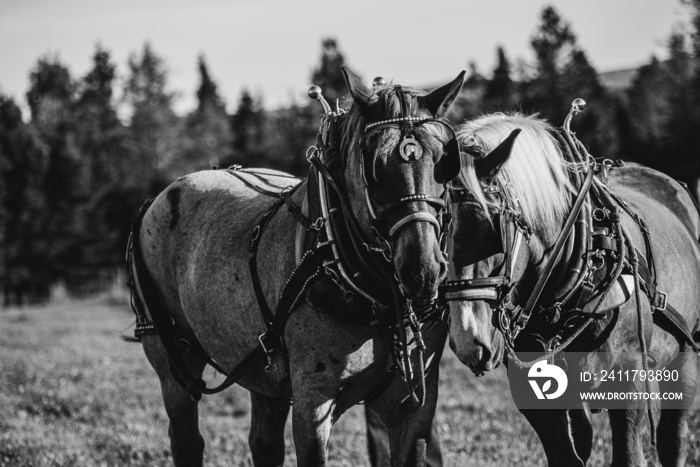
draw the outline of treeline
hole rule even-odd
[[[485,112],[514,110],[530,113],[537,112],[556,125],[562,124],[574,99],[580,96],[589,104],[584,112],[575,118],[572,128],[596,157],[619,158],[641,162],[695,186],[700,175],[700,28],[700,0],[683,0],[690,11],[691,23],[671,35],[667,44],[668,58],[663,62],[652,56],[648,63],[638,69],[629,85],[623,88],[606,88],[577,41],[571,26],[550,7],[543,10],[537,30],[529,42],[536,58],[534,63],[511,63],[502,47],[497,50],[497,64],[490,78],[483,77],[473,64],[461,104],[454,112],[453,118],[468,119]]]
[[[16,101],[0,94],[0,288],[4,305],[46,300],[57,285],[75,294],[91,293],[113,282],[123,263],[123,254],[129,231],[129,222],[145,199],[152,197],[180,175],[207,168],[234,164],[276,168],[304,176],[307,166],[304,153],[313,142],[318,127],[319,105],[309,102],[295,103],[283,109],[264,110],[261,97],[242,90],[234,112],[230,115],[202,56],[198,62],[200,83],[196,91],[197,107],[185,116],[173,112],[174,94],[167,89],[168,72],[162,60],[147,43],[141,52],[130,57],[120,100],[116,100],[117,70],[107,49],[98,45],[92,58],[92,69],[84,76],[75,79],[57,57],[41,57],[29,73],[29,90],[25,93],[31,117],[26,122]],[[700,68],[700,0],[686,1],[693,10],[691,32],[675,33],[669,40],[667,61],[653,59],[639,70],[631,85],[623,90],[608,90],[578,44],[572,28],[552,7],[544,9],[531,41],[536,61],[511,63],[502,47],[497,50],[497,65],[488,78],[473,65],[463,92],[449,118],[456,122],[495,110],[536,112],[561,125],[574,97],[582,97],[591,104],[575,121],[574,128],[594,155],[640,161],[690,183],[700,177]],[[318,65],[311,71],[310,82],[320,85],[331,102],[347,94],[339,67],[345,62],[335,39],[324,39]]]

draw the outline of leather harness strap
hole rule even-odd
[[[686,320],[667,300],[666,293],[658,291],[655,283],[649,270],[646,259],[637,251],[640,280],[641,288],[649,298],[652,309],[654,322],[667,331],[675,335],[692,347],[694,351],[700,352],[700,347],[691,332]]]
[[[275,313],[270,310],[261,288],[257,270],[257,248],[267,225],[282,204],[286,202],[290,207],[290,212],[294,216],[291,195],[301,184],[297,184],[292,190],[284,190],[289,196],[285,199],[281,193],[269,191],[250,182],[233,171],[226,171],[262,194],[279,197],[268,210],[253,231],[250,247],[249,267],[254,290],[267,331],[261,335],[255,348],[229,372],[223,370],[207,353],[193,334],[185,337],[171,317],[143,263],[138,235],[142,219],[153,200],[146,202],[132,223],[132,232],[127,251],[127,258],[132,296],[132,307],[137,317],[137,323],[147,326],[146,308],[152,321],[152,331],[157,332],[165,348],[173,376],[194,400],[199,400],[203,394],[215,394],[233,385],[264,357],[268,358],[266,370],[272,369],[272,352],[282,348],[282,337],[287,320],[312,281],[319,273],[323,263],[330,255],[330,247],[320,247],[306,253],[292,273],[281,293]],[[185,363],[182,355],[182,351],[189,351],[227,377],[222,383],[212,388],[207,387],[203,379],[192,374]],[[142,329],[136,338],[151,333]]]
[[[643,220],[593,175],[599,164],[590,164],[591,158],[579,141],[564,131],[554,133],[562,148],[565,160],[576,163],[588,162],[589,168],[585,176],[578,172],[572,174],[572,182],[581,187],[563,228],[553,247],[548,260],[524,308],[509,302],[510,290],[508,264],[512,263],[514,244],[511,226],[515,225],[519,215],[503,217],[510,212],[507,205],[501,208],[501,233],[505,257],[499,276],[446,282],[441,287],[445,300],[496,300],[499,316],[499,326],[506,336],[513,338],[525,326],[540,300],[540,296],[560,257],[568,237],[584,234],[585,239],[576,241],[584,251],[584,255],[574,255],[575,266],[566,268],[578,276],[564,280],[570,287],[545,310],[556,311],[551,323],[558,322],[561,305],[574,299],[566,309],[570,318],[566,325],[570,327],[576,316],[587,318],[582,326],[578,326],[577,334],[594,319],[606,316],[598,311],[599,306],[591,313],[583,311],[596,294],[600,295],[600,280],[594,281],[592,275],[599,267],[584,266],[582,259],[603,261],[602,253],[608,251],[619,255],[621,247],[620,240],[610,235],[616,226],[619,231],[620,214],[617,205],[629,214],[643,235],[646,249],[646,258],[634,248],[628,253],[637,255],[638,274],[644,291],[650,300],[654,322],[671,333],[698,352],[700,348],[683,316],[667,302],[665,293],[656,290],[656,274],[649,230]],[[452,190],[457,202],[475,202],[465,190]],[[611,227],[602,227],[594,222],[608,218],[612,223]],[[608,277],[600,302],[606,296],[612,282]],[[605,171],[616,164],[603,160]],[[584,201],[590,198],[594,211]],[[621,271],[623,263],[621,259],[616,269]],[[556,352],[562,350],[563,345],[555,345]],[[575,334],[564,340],[570,343]],[[572,232],[574,223],[578,225],[576,231]],[[597,229],[590,234],[588,229]],[[497,186],[495,192],[501,192]]]

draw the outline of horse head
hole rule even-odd
[[[450,347],[459,359],[478,375],[498,366],[503,359],[505,339],[512,338],[513,324],[541,270],[544,259],[560,227],[563,214],[570,200],[566,170],[562,164],[559,150],[549,133],[550,128],[543,120],[519,115],[508,116],[497,114],[466,123],[457,132],[464,160],[464,167],[455,191],[453,230],[449,246],[451,265],[445,296],[449,303]]]
[[[447,266],[442,239],[446,229],[445,216],[447,205],[447,183],[457,176],[460,167],[459,152],[453,130],[442,118],[456,98],[463,84],[464,71],[452,82],[428,94],[418,89],[388,84],[378,79],[371,90],[346,68],[342,68],[353,103],[346,116],[341,145],[343,154],[347,154],[345,165],[345,177],[349,199],[371,238],[384,250],[386,258],[392,261],[402,292],[409,298],[419,300],[432,299],[436,294],[438,286],[446,276]]]

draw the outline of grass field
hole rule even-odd
[[[108,297],[18,309],[0,309],[0,466],[151,466],[170,465],[166,416],[161,403],[159,385],[139,345],[126,343],[119,339],[119,333],[131,334],[132,315],[125,303]],[[502,368],[477,379],[446,350],[442,363],[440,394],[437,422],[447,467],[470,466],[544,465],[544,455],[536,436],[513,405]],[[200,405],[201,427],[206,442],[205,463],[212,466],[252,466],[248,451],[249,403],[247,393],[239,387],[233,387],[222,394],[206,397]],[[331,444],[331,466],[368,465],[362,411],[357,407],[345,414],[334,428]],[[595,418],[596,434],[594,452],[589,465],[609,465],[610,445],[606,417],[598,414]],[[696,434],[700,425],[700,412],[693,411],[691,423],[691,449],[687,465],[700,465],[700,442]],[[295,465],[290,422],[287,423],[287,465]],[[656,464],[655,455],[648,449],[649,465]]]

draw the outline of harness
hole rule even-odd
[[[586,171],[572,173],[572,182],[578,190],[571,209],[553,246],[548,260],[524,305],[515,304],[512,291],[517,284],[512,275],[523,242],[527,243],[531,230],[520,214],[517,200],[509,195],[505,186],[492,185],[484,188],[485,194],[498,200],[501,207],[498,214],[504,260],[499,272],[491,277],[446,281],[441,288],[445,302],[469,300],[492,300],[496,302],[497,324],[504,337],[506,349],[515,362],[527,367],[537,362],[521,362],[515,354],[516,338],[535,314],[560,330],[544,346],[547,358],[563,350],[594,320],[606,317],[599,310],[605,298],[621,274],[627,273],[639,278],[640,287],[650,301],[654,314],[654,322],[671,332],[695,350],[700,351],[684,318],[666,301],[666,294],[657,287],[653,250],[648,228],[641,217],[636,214],[595,175],[599,174],[606,178],[608,171],[624,163],[593,159],[571,133],[563,129],[553,134],[562,148],[565,159],[575,163]],[[620,217],[623,210],[635,221],[645,241],[645,254],[641,253],[621,227]],[[473,199],[466,188],[454,188],[453,202],[467,202]],[[592,313],[583,309],[594,299],[600,299]],[[564,259],[562,254],[564,250],[572,252]],[[562,278],[556,283],[552,283],[552,277]],[[547,300],[542,299],[546,288]]]
[[[373,122],[367,124],[363,135],[361,173],[364,186],[366,205],[371,219],[373,235],[381,247],[387,260],[392,258],[391,246],[398,233],[405,227],[414,222],[424,222],[432,224],[440,241],[442,251],[446,252],[446,238],[443,234],[450,229],[451,216],[447,208],[449,193],[448,183],[458,175],[461,168],[461,161],[457,139],[453,129],[444,120],[409,115],[404,91],[399,84],[394,87],[399,100],[402,116]],[[427,124],[437,124],[442,126],[450,136],[445,146],[446,154],[437,162],[434,175],[436,180],[444,185],[443,194],[439,197],[421,193],[408,194],[382,204],[378,203],[373,196],[373,190],[378,182],[371,167],[374,161],[367,157],[364,150],[364,141],[371,133],[392,129],[401,131],[399,154],[405,162],[416,162],[422,158],[423,150],[417,138],[417,128]],[[413,203],[426,203],[436,211],[435,215],[427,211],[419,211],[408,214],[393,223],[389,223],[386,219],[390,213]]]
[[[700,348],[683,316],[668,303],[666,293],[658,289],[650,232],[643,219],[606,185],[608,172],[618,164],[609,160],[595,161],[569,129],[570,118],[582,109],[583,100],[576,99],[562,129],[554,132],[565,159],[584,170],[573,172],[570,177],[578,193],[545,265],[524,306],[514,302],[512,292],[516,284],[512,276],[522,242],[529,239],[530,229],[520,215],[518,201],[508,194],[506,186],[491,185],[483,189],[485,195],[498,198],[500,205],[499,219],[504,260],[497,276],[445,282],[442,292],[443,301],[492,300],[496,302],[497,325],[503,336],[506,353],[519,367],[528,368],[540,361],[550,359],[568,347],[594,320],[605,318],[606,314],[599,311],[610,291],[623,273],[631,274],[634,284],[639,339],[643,368],[646,372],[649,367],[641,298],[644,291],[651,305],[653,322],[676,337],[681,345],[686,344],[696,352],[700,352]],[[545,355],[533,361],[522,362],[516,354],[516,339],[534,315],[544,325],[548,324],[554,335],[546,341],[542,340]],[[639,251],[621,224],[622,210],[634,221],[644,240],[646,255]],[[652,444],[656,444],[656,426],[650,401],[646,401]],[[470,196],[465,187],[453,190],[454,202],[469,201]],[[590,312],[584,311],[585,306],[597,299],[597,303]],[[553,284],[550,280],[554,271],[562,279]],[[546,287],[548,291],[547,302],[541,298]],[[646,391],[651,392],[650,382],[645,379]],[[561,254],[565,250],[571,254]]]
[[[623,273],[630,274],[634,281],[638,330],[643,369],[648,370],[648,358],[640,293],[645,292],[651,306],[654,323],[674,335],[681,345],[685,343],[698,353],[700,348],[683,316],[668,303],[666,293],[658,289],[650,231],[642,218],[631,210],[627,203],[609,189],[606,183],[609,170],[622,163],[593,159],[569,129],[570,117],[578,112],[577,99],[562,129],[553,133],[561,148],[565,159],[582,169],[571,174],[571,182],[578,191],[572,206],[544,267],[524,306],[514,302],[512,292],[517,283],[513,279],[512,274],[521,244],[529,239],[530,229],[520,215],[518,201],[508,194],[507,187],[495,185],[484,187],[484,193],[500,202],[499,220],[504,261],[497,276],[445,282],[443,289],[444,301],[492,300],[496,302],[497,326],[503,335],[506,354],[520,367],[527,368],[542,360],[548,360],[566,348],[595,320],[605,318],[606,314],[599,312],[608,294]],[[554,329],[554,336],[543,342],[544,356],[532,361],[522,362],[516,354],[516,339],[534,316]],[[622,210],[634,221],[644,240],[646,254],[641,254],[621,224]],[[465,187],[452,191],[456,202],[470,201],[470,196]],[[649,401],[647,405],[652,443],[655,444],[656,425]],[[597,299],[597,303],[590,312],[584,311],[585,306]],[[553,285],[550,280],[555,271],[561,280]],[[645,381],[647,392],[651,392],[650,381]],[[564,249],[572,253],[562,258]],[[546,287],[548,300],[542,299]]]
[[[400,230],[414,222],[427,222],[435,227],[442,251],[446,255],[446,231],[450,229],[451,217],[447,210],[448,184],[459,172],[461,164],[457,142],[451,127],[441,120],[408,115],[404,92],[400,86],[394,86],[400,102],[402,114],[397,117],[368,123],[361,138],[361,168],[366,204],[371,221],[373,238],[368,238],[354,215],[345,191],[341,189],[343,176],[338,158],[339,146],[337,132],[339,122],[346,116],[342,111],[331,112],[318,90],[311,89],[309,95],[320,100],[325,109],[316,145],[309,150],[307,157],[317,178],[320,197],[321,215],[329,220],[325,224],[325,237],[332,247],[333,259],[325,263],[326,279],[322,278],[311,289],[309,298],[314,305],[323,308],[324,294],[328,294],[329,287],[323,287],[330,280],[342,294],[342,300],[333,300],[358,310],[371,310],[375,324],[383,325],[385,338],[390,341],[396,369],[401,373],[416,404],[422,406],[425,398],[423,324],[432,325],[438,318],[437,297],[418,303],[407,298],[395,277],[392,261],[391,245]],[[402,133],[398,153],[407,164],[417,161],[422,157],[422,147],[416,138],[415,129],[427,123],[439,123],[450,129],[451,136],[446,145],[446,153],[436,165],[436,179],[444,184],[443,195],[436,197],[421,193],[409,193],[382,205],[375,200],[373,195],[376,179],[366,177],[373,162],[365,155],[364,142],[371,132],[389,129],[399,129]],[[387,221],[388,214],[413,203],[426,203],[436,211],[436,215],[424,210],[408,214],[393,223]],[[414,343],[418,353],[418,367],[416,375],[409,357],[409,348]],[[419,396],[414,391],[414,377],[419,380]],[[411,330],[413,337],[409,342],[406,328]],[[394,316],[389,313],[393,308]]]
[[[413,304],[404,296],[394,276],[389,242],[382,235],[391,240],[406,226],[414,222],[428,222],[436,228],[444,252],[445,230],[449,229],[450,219],[446,211],[447,183],[459,173],[459,151],[453,131],[439,169],[445,189],[440,198],[420,193],[408,194],[381,206],[373,200],[371,186],[364,174],[365,155],[363,150],[363,176],[367,203],[376,237],[373,241],[367,238],[348,201],[339,156],[338,127],[345,115],[344,111],[332,112],[320,93],[315,96],[313,87],[308,94],[320,101],[327,110],[322,118],[316,145],[311,147],[306,156],[311,165],[308,179],[300,182],[294,177],[233,166],[225,171],[260,193],[275,199],[251,233],[249,267],[253,287],[266,329],[254,350],[231,371],[225,371],[205,352],[186,323],[176,323],[171,319],[141,258],[138,237],[141,221],[152,200],[147,201],[132,224],[132,234],[126,251],[133,310],[137,318],[136,338],[156,332],[164,343],[175,379],[197,401],[202,395],[220,392],[235,383],[262,359],[266,360],[265,371],[276,371],[273,359],[275,352],[286,355],[283,333],[288,318],[304,298],[321,311],[343,309],[345,318],[357,310],[371,310],[370,317],[361,324],[382,325],[391,344],[395,365],[405,379],[414,402],[422,406],[425,400],[424,344],[422,338],[423,324],[431,325],[436,322],[437,299]],[[288,211],[306,231],[303,243],[307,248],[282,289],[274,313],[268,305],[258,277],[257,254],[260,241],[270,221],[285,203]],[[437,122],[452,130],[446,123],[436,119],[411,117],[405,113],[394,119],[367,124],[363,140],[371,132],[398,126],[403,134],[399,152],[406,162],[419,161],[422,149],[411,130],[428,122]],[[202,379],[192,375],[183,362],[182,351],[191,351],[227,377],[218,387],[209,388]],[[423,211],[410,213],[391,225],[386,222],[387,213],[419,201],[434,207],[436,215]],[[292,200],[292,194],[306,185],[310,209],[306,215]],[[290,187],[271,183],[265,176],[293,178],[296,183]],[[409,345],[415,345],[419,354],[418,371],[413,370],[409,356]],[[406,111],[403,93],[399,92],[402,110]],[[409,342],[405,327],[411,329],[413,337]],[[414,381],[416,375],[419,379],[417,394]],[[389,308],[395,309],[395,318],[389,314]],[[146,309],[153,320],[151,324],[146,317]],[[382,388],[391,380],[386,378]]]

